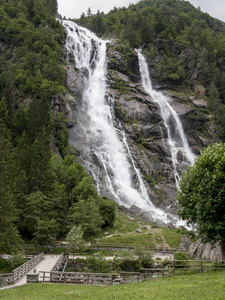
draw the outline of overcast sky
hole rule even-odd
[[[92,13],[96,13],[98,9],[101,13],[103,11],[107,13],[116,6],[117,7],[127,7],[131,3],[136,3],[140,1],[136,0],[58,0],[58,10],[62,17],[73,18],[79,18],[83,12],[86,14],[89,7],[91,8]],[[200,7],[203,12],[207,12],[212,16],[221,20],[225,21],[225,0],[188,0],[196,7]]]

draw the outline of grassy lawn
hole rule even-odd
[[[28,300],[39,299],[54,300],[60,299],[99,300],[131,300],[135,299],[174,300],[181,300],[185,299],[190,300],[223,300],[225,292],[225,272],[212,272],[208,273],[175,277],[164,279],[153,280],[135,284],[128,284],[112,286],[90,286],[47,284],[32,284],[7,290],[0,291],[0,299],[14,300]]]

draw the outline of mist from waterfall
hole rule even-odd
[[[62,23],[67,33],[66,46],[68,57],[72,55],[75,61],[75,67],[79,69],[82,73],[84,77],[84,88],[76,126],[70,132],[70,144],[74,146],[79,152],[87,169],[92,173],[95,181],[98,188],[105,186],[111,196],[118,204],[129,208],[134,205],[150,216],[154,220],[160,220],[166,223],[171,222],[171,217],[160,209],[156,208],[150,200],[139,170],[135,167],[135,163],[131,155],[125,135],[121,126],[114,127],[113,101],[106,92],[107,66],[107,58],[106,49],[107,41],[102,40],[85,28],[79,26],[73,22],[64,20]]]
[[[141,76],[142,84],[147,93],[152,97],[153,101],[157,102],[160,108],[161,115],[168,135],[168,143],[170,148],[171,154],[172,167],[174,174],[176,185],[179,189],[179,182],[180,178],[179,169],[184,170],[189,166],[194,164],[195,155],[194,155],[189,147],[186,137],[183,130],[182,124],[177,114],[173,108],[170,104],[170,99],[162,93],[154,90],[152,86],[147,63],[140,49],[135,50],[138,54],[139,61],[139,65]]]

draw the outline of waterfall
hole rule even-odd
[[[170,104],[170,99],[160,92],[153,90],[148,68],[148,66],[144,57],[142,54],[140,49],[135,50],[138,54],[139,61],[139,65],[141,76],[142,84],[147,93],[151,96],[154,101],[158,103],[163,121],[168,135],[168,143],[170,148],[171,154],[172,167],[174,174],[176,185],[179,188],[180,173],[179,170],[183,170],[189,166],[194,164],[195,156],[190,149],[185,135],[183,129],[182,124],[177,114]]]
[[[166,223],[172,221],[170,216],[168,220],[168,215],[160,209],[156,208],[150,200],[139,170],[135,167],[135,163],[131,155],[126,138],[125,134],[121,126],[114,127],[113,105],[114,101],[106,94],[107,64],[107,56],[106,52],[107,42],[99,38],[85,28],[81,27],[70,21],[62,21],[64,27],[67,33],[66,44],[67,53],[69,57],[73,56],[75,61],[75,66],[81,73],[84,79],[84,88],[78,114],[76,127],[73,127],[70,132],[70,144],[74,146],[79,152],[87,169],[92,173],[98,189],[101,195],[108,195],[119,204],[129,208],[134,205],[150,216],[154,220],[160,220]]]

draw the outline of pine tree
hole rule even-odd
[[[15,167],[14,154],[13,147],[11,141],[11,136],[10,131],[7,126],[8,120],[8,114],[4,97],[0,103],[0,253],[6,252],[10,252],[12,249],[12,244],[19,242],[19,237],[18,232],[15,225],[16,217],[16,213],[14,200],[15,184]]]

